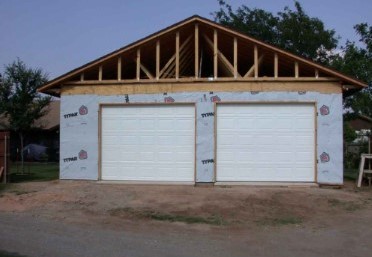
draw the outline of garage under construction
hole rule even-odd
[[[84,65],[50,81],[39,91],[61,97],[60,148],[60,179],[82,179],[144,183],[270,183],[274,182],[336,184],[343,184],[342,98],[366,86],[365,83],[240,33],[198,16],[193,16]]]

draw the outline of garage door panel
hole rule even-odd
[[[312,127],[314,123],[313,124],[314,120],[313,119],[305,118],[297,118],[295,123],[294,124],[294,129],[298,129],[299,130],[303,129],[308,130]]]
[[[284,117],[286,118],[275,119],[276,124],[276,128],[280,130],[280,129],[284,130],[282,129],[291,129],[289,128],[293,127],[293,122],[290,118]]]
[[[315,128],[314,105],[310,104],[221,104],[217,106],[217,177],[217,181],[297,181],[306,182],[314,181],[314,173],[315,167],[314,158],[315,148],[314,144]]]
[[[104,180],[134,180],[157,181],[194,181],[195,137],[195,107],[190,105],[146,105],[142,106],[111,106],[102,108],[102,174],[101,178]]]
[[[155,121],[151,119],[144,119],[140,121],[140,127],[148,130],[149,129],[154,128],[155,124]]]
[[[173,125],[175,129],[179,131],[183,131],[194,130],[194,124],[190,123],[187,118],[183,118],[185,119],[179,119],[177,123]]]
[[[169,147],[173,145],[173,140],[174,140],[172,136],[168,135],[161,135],[163,136],[158,136],[158,138],[157,143],[159,148],[163,147],[161,146],[165,146]]]

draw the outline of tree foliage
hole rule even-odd
[[[338,39],[335,35],[335,30],[326,30],[323,23],[320,19],[308,16],[304,11],[299,2],[295,1],[295,10],[291,10],[289,7],[285,7],[283,12],[278,12],[276,15],[261,9],[256,8],[252,9],[245,5],[239,6],[235,12],[232,7],[223,0],[219,0],[220,9],[212,14],[216,22],[229,27],[240,31],[255,38],[259,39],[267,43],[272,44],[296,54],[315,60],[323,60],[318,57],[337,47]]]
[[[23,142],[24,136],[34,125],[34,121],[46,114],[48,108],[45,108],[49,103],[51,99],[49,96],[42,96],[36,90],[47,81],[47,75],[40,69],[33,69],[26,66],[26,64],[19,59],[18,59],[5,67],[4,77],[2,79],[0,86],[0,114],[5,115],[9,123],[9,129],[19,134],[21,145],[21,149],[23,149]]]
[[[345,99],[344,105],[349,114],[361,114],[372,117],[372,29],[367,23],[363,23],[353,26],[360,37],[361,48],[353,42],[347,41],[346,45],[341,48],[341,53],[333,54],[338,44],[338,37],[335,36],[335,31],[326,29],[323,22],[320,19],[308,16],[298,1],[295,1],[295,9],[293,10],[286,6],[283,11],[276,14],[260,9],[254,8],[252,9],[245,5],[240,6],[234,11],[231,6],[223,0],[219,0],[220,9],[212,14],[217,22],[263,41],[277,46],[299,55],[319,62],[358,79],[368,83],[369,87]]]
[[[350,143],[354,141],[357,137],[357,135],[355,131],[350,125],[349,123],[345,122],[344,121],[343,128],[343,137],[346,143]]]
[[[43,116],[46,112],[45,107],[50,103],[50,97],[42,96],[36,90],[47,81],[47,76],[43,73],[41,69],[36,69],[28,68],[19,58],[18,60],[9,65],[6,66],[4,76],[0,90],[0,112],[4,114],[9,120],[10,129],[16,131],[26,131],[31,129],[35,120]]]
[[[362,90],[345,99],[344,103],[345,107],[348,111],[349,116],[354,116],[351,114],[363,114],[372,117],[372,26],[369,26],[366,22],[353,26],[360,38],[361,47],[357,46],[355,42],[347,41],[346,45],[342,49],[341,53],[331,56],[329,61],[329,65],[338,70],[353,77],[365,82],[370,86]]]

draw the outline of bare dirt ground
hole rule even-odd
[[[218,187],[167,186],[110,184],[82,181],[54,181],[13,184],[0,191],[0,228],[3,221],[4,230],[15,230],[11,225],[5,227],[5,221],[10,224],[25,221],[34,222],[48,222],[72,228],[92,229],[97,233],[115,233],[125,231],[137,235],[140,244],[142,236],[152,235],[166,245],[175,238],[179,238],[183,247],[193,238],[210,246],[202,256],[219,256],[214,250],[226,243],[226,248],[221,248],[218,252],[223,253],[222,249],[231,249],[231,256],[243,256],[250,251],[255,256],[295,256],[300,254],[304,256],[368,256],[372,250],[370,246],[372,214],[372,188],[355,189],[354,183],[346,182],[342,189],[292,187],[254,187],[250,186]],[[167,251],[170,255],[159,254],[159,256],[199,256],[192,252],[197,250],[190,244],[188,254],[177,254]],[[146,254],[140,255],[141,249],[131,255],[111,255],[114,256],[150,256]],[[153,256],[158,256],[149,248],[142,248]],[[6,248],[0,244],[0,250],[12,250]],[[68,256],[84,256],[83,254]],[[171,234],[171,238],[164,237]]]

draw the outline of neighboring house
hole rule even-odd
[[[353,130],[355,130],[357,137],[353,142],[346,145],[346,152],[350,152],[358,154],[362,151],[365,153],[371,153],[372,147],[372,118],[364,115],[358,115],[353,119],[347,122]],[[367,145],[366,149],[362,148]]]
[[[372,118],[365,115],[357,115],[357,117],[347,122],[355,131],[368,130],[372,130]]]
[[[34,128],[26,134],[24,146],[31,144],[35,144],[44,146],[48,147],[49,161],[59,161],[59,134],[60,112],[60,101],[51,101],[47,108],[48,108],[48,113],[39,119],[34,122],[33,126]],[[11,158],[13,161],[20,160],[19,151],[20,146],[19,142],[19,138],[17,134],[13,131],[9,130],[9,124],[7,119],[4,115],[0,115],[0,131],[11,131],[10,150],[11,154]]]
[[[116,180],[135,182],[201,183],[248,182],[312,182],[324,184],[343,184],[343,150],[342,97],[366,87],[365,83],[240,33],[198,16],[193,16],[71,71],[49,82],[41,88],[40,92],[61,97],[61,146],[60,179]]]

